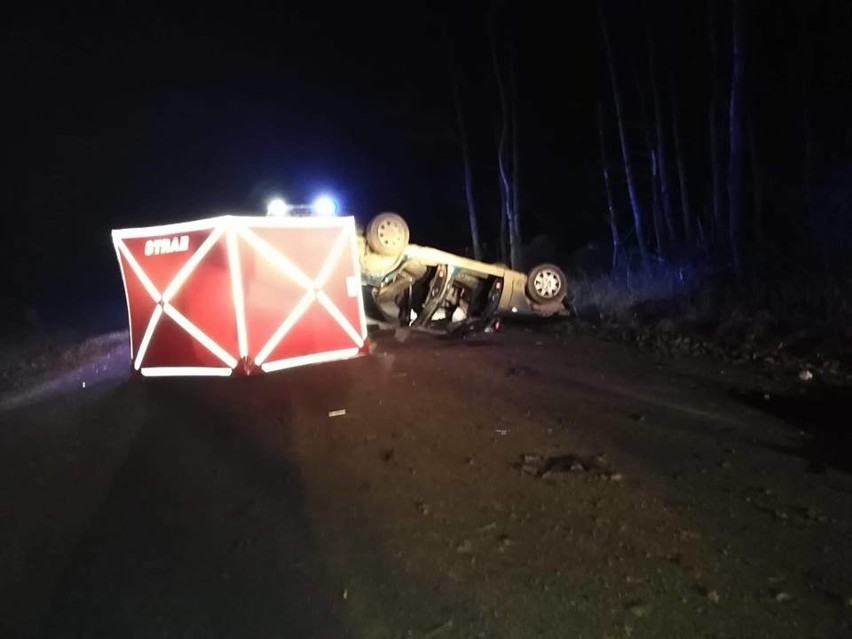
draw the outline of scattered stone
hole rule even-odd
[[[628,608],[629,612],[638,618],[644,618],[649,616],[652,610],[651,604],[643,602],[636,602],[631,604]]]
[[[783,603],[792,599],[792,595],[783,591],[779,591],[774,594],[773,598],[774,598],[776,602]]]
[[[496,522],[493,521],[478,528],[473,532],[478,533],[482,533],[487,532],[496,528]]]
[[[472,552],[473,548],[472,544],[469,539],[464,539],[456,545],[456,551],[460,554],[469,554]]]
[[[425,502],[419,501],[421,502],[417,502],[416,506],[418,510],[422,515],[427,516],[430,514],[431,510],[429,505]]]
[[[449,630],[453,629],[453,618],[450,618],[445,622],[429,631],[424,635],[424,639],[431,639],[440,635]]]
[[[609,475],[608,474],[608,479],[613,482],[621,482],[624,478],[622,473],[620,473],[616,472]]]
[[[849,607],[852,607],[852,596],[850,596],[846,601],[846,605]]]
[[[498,537],[498,552],[504,552],[506,548],[507,548],[513,544],[512,539],[507,535],[503,534]]]
[[[813,380],[813,374],[810,370],[806,369],[800,372],[798,376],[799,379],[804,382],[808,382]]]
[[[536,454],[523,454],[514,466],[523,474],[527,474],[545,480],[554,478],[557,473],[583,473],[592,472],[602,479],[612,478],[616,475],[620,477],[618,473],[611,474],[606,467],[606,460],[604,456],[593,457],[580,456],[569,454],[544,457]]]
[[[712,603],[717,604],[719,603],[720,599],[720,598],[716,590],[709,590],[707,593],[707,597]]]
[[[540,470],[540,466],[535,464],[523,464],[521,467],[521,473],[535,476],[539,476]]]

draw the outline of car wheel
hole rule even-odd
[[[542,264],[533,268],[529,273],[527,279],[527,294],[534,301],[541,304],[562,302],[567,294],[567,279],[563,271],[558,267],[552,264]]]
[[[402,253],[409,241],[409,227],[402,217],[394,213],[381,213],[373,218],[369,223],[365,233],[365,237],[368,247],[377,254],[388,256],[396,256]]]

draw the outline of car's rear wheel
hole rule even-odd
[[[563,271],[558,267],[552,264],[542,264],[532,268],[527,277],[527,294],[534,301],[541,304],[563,302],[567,293],[567,279]]]
[[[377,254],[388,256],[397,256],[403,252],[409,242],[409,227],[403,218],[396,213],[381,213],[373,218],[366,227],[365,237],[368,247]]]

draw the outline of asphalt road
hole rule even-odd
[[[402,343],[384,335],[372,356],[253,378],[128,380],[119,365],[82,388],[78,377],[3,401],[0,423],[0,637],[836,637],[852,635],[852,478],[849,393],[775,384],[711,361],[666,361],[588,339],[516,330],[492,338],[456,341],[415,334]]]

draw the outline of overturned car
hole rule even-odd
[[[488,264],[432,248],[409,244],[410,229],[402,217],[394,213],[380,213],[358,235],[358,247],[367,313],[380,323],[431,331],[448,332],[495,329],[503,316],[528,315],[547,317],[566,313],[567,280],[562,270],[553,264],[539,264],[525,274],[500,264]]]

